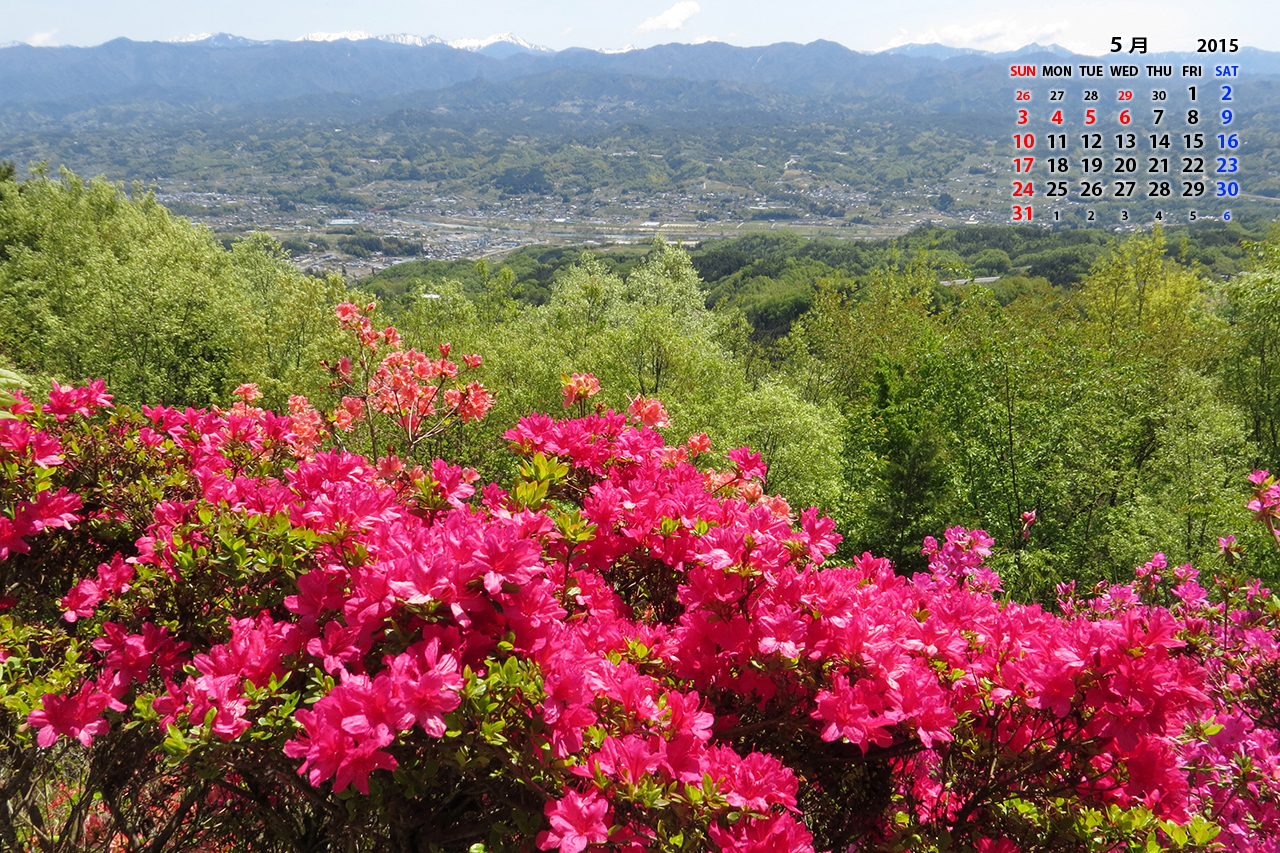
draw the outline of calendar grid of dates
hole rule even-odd
[[[1207,62],[1172,64],[1125,59],[1065,64],[1013,65],[1009,70],[1014,82],[1014,127],[1012,137],[1011,221],[1119,224],[1231,219],[1231,202],[1241,196],[1244,136],[1238,120],[1240,64],[1206,57]]]

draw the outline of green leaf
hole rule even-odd
[[[176,758],[180,758],[190,754],[191,750],[190,745],[181,731],[174,724],[169,724],[166,729],[167,735],[162,744],[162,747],[167,754]]]
[[[1189,826],[1191,840],[1198,845],[1206,845],[1214,840],[1221,833],[1221,827],[1200,815],[1196,815],[1192,819]]]

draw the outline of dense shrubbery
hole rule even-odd
[[[1127,582],[1078,591],[1063,585],[1056,612],[1008,601],[987,562],[995,545],[983,531],[954,528],[923,544],[929,570],[906,578],[869,553],[838,569],[826,565],[839,540],[832,521],[766,493],[762,458],[745,448],[718,453],[704,434],[669,445],[670,417],[654,397],[632,397],[623,416],[595,403],[595,377],[566,374],[561,391],[572,418],[528,414],[504,432],[518,473],[504,484],[479,484],[475,473],[440,460],[414,465],[415,436],[487,414],[488,394],[453,362],[402,348],[394,329],[375,330],[366,311],[347,304],[339,316],[359,342],[358,357],[332,366],[342,399],[325,415],[295,397],[286,416],[255,408],[251,386],[231,409],[113,409],[102,385],[54,389],[47,402],[11,396],[0,421],[0,615],[3,845],[48,850],[724,850],[952,850],[1280,850],[1279,602],[1244,575],[1246,555],[1227,537],[1209,583],[1156,555]],[[1250,509],[1272,533],[1280,516],[1280,486],[1260,471]],[[368,458],[341,449],[367,433]],[[1030,509],[1020,519],[1025,536],[1038,522]]]

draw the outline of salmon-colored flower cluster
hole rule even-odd
[[[669,417],[661,401],[655,398],[638,395],[630,400],[628,412],[636,422],[648,428],[659,429],[670,425]]]
[[[403,348],[400,336],[392,326],[376,333],[370,317],[375,305],[359,306],[345,302],[336,310],[340,325],[354,333],[361,347],[359,365],[362,378],[353,375],[353,364],[349,358],[341,359],[333,369],[340,386],[347,391],[332,416],[332,423],[339,431],[350,432],[366,418],[382,414],[395,425],[401,451],[409,453],[426,438],[439,432],[455,417],[463,423],[483,419],[493,405],[492,394],[478,381],[462,382],[460,365],[448,358],[452,348],[447,342],[439,345],[439,358],[434,358],[418,350]],[[480,355],[464,355],[461,360],[466,370],[475,370],[483,363]],[[374,455],[380,455],[380,448],[374,446]]]
[[[600,392],[601,387],[598,379],[591,373],[575,373],[571,375],[563,375],[561,378],[564,397],[563,406],[567,409],[577,403],[583,403]]]

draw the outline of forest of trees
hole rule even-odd
[[[920,232],[889,245],[756,237],[686,251],[662,244],[620,260],[607,254],[475,265],[408,264],[368,283],[368,296],[293,270],[270,238],[248,237],[225,249],[204,230],[172,215],[143,193],[66,175],[0,182],[0,354],[19,372],[37,383],[104,378],[120,403],[227,406],[236,385],[256,381],[270,405],[281,409],[292,392],[324,399],[327,377],[318,364],[341,354],[331,307],[342,299],[378,302],[380,316],[421,350],[443,342],[484,355],[484,381],[496,398],[494,414],[476,430],[444,436],[421,452],[459,460],[494,478],[509,464],[500,434],[524,412],[556,410],[564,374],[592,372],[603,382],[605,404],[620,410],[637,393],[665,400],[675,433],[707,432],[717,446],[751,445],[769,464],[767,486],[798,506],[815,505],[836,518],[846,557],[869,549],[908,571],[923,566],[919,540],[957,522],[987,529],[1002,547],[995,558],[1014,596],[1047,601],[1060,581],[1114,579],[1158,550],[1181,562],[1213,554],[1220,534],[1240,528],[1243,475],[1255,467],[1280,467],[1280,417],[1272,368],[1280,306],[1280,246],[1225,230],[1170,237],[1158,231],[1125,238],[1005,228]],[[984,284],[954,282],[980,272],[1004,277]],[[1038,521],[1025,539],[1021,514],[1033,509]]]

